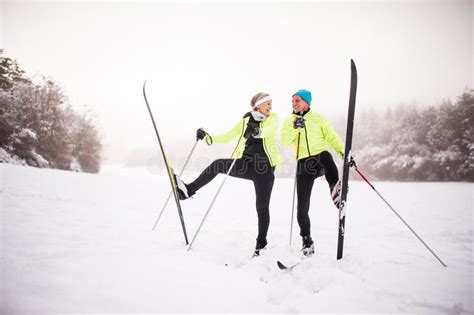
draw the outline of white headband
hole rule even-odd
[[[267,96],[257,101],[253,107],[254,109],[261,104],[272,100],[270,96]]]

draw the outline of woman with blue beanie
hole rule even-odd
[[[283,146],[293,146],[295,155],[297,158],[297,173],[296,177],[297,187],[297,218],[303,243],[302,250],[303,254],[307,256],[314,254],[314,243],[311,237],[309,213],[310,201],[314,180],[318,177],[324,175],[329,185],[331,196],[337,208],[338,197],[340,190],[340,182],[337,167],[328,148],[328,144],[334,149],[341,159],[343,159],[344,145],[341,139],[335,131],[329,121],[324,118],[319,114],[311,110],[310,106],[312,99],[311,92],[307,90],[299,90],[292,97],[293,114],[285,120],[281,135],[281,141]]]
[[[227,143],[237,137],[238,141],[230,159],[218,159],[211,163],[193,182],[186,184],[177,176],[175,176],[179,197],[183,200],[192,196],[201,188],[207,184],[219,174],[225,174],[230,170],[230,176],[252,181],[254,185],[256,196],[256,207],[258,218],[258,233],[254,256],[259,256],[260,252],[267,244],[267,235],[270,219],[269,206],[274,180],[274,168],[281,163],[280,151],[275,137],[278,127],[277,114],[271,113],[272,107],[272,99],[267,93],[258,93],[251,100],[251,111],[246,113],[229,132],[221,135],[210,135],[202,129],[197,129],[197,139],[204,139],[209,143]],[[231,169],[234,158],[236,163]]]

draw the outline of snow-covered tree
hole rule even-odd
[[[71,127],[71,153],[73,157],[82,171],[94,173],[100,171],[100,160],[101,162],[100,153],[102,148],[102,144],[99,137],[97,128],[93,122],[91,111],[85,111],[80,115],[74,115]]]
[[[400,105],[392,111],[386,112],[382,123],[377,126],[373,122],[373,117],[382,117],[366,111],[356,120],[353,151],[358,162],[371,177],[388,180],[439,180],[443,181],[456,180],[474,181],[474,93],[472,89],[466,89],[454,105],[449,99],[438,106],[429,106],[423,110],[414,105]]]
[[[98,172],[100,168],[100,158],[101,144],[99,135],[90,117],[90,113],[82,117],[75,113],[59,85],[51,79],[44,78],[38,83],[33,83],[24,75],[24,71],[19,68],[16,61],[0,56],[0,146],[2,150],[0,156],[0,162],[22,161],[29,165],[40,167],[49,167],[67,170],[81,170],[91,172]]]
[[[25,71],[20,68],[17,63],[16,60],[3,56],[4,49],[0,49],[0,89],[7,90],[11,89],[14,84],[19,83],[28,83],[31,81],[25,76]]]

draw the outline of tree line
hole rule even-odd
[[[353,153],[359,166],[372,177],[381,180],[418,181],[474,181],[474,90],[467,87],[454,103],[449,100],[444,100],[441,105],[421,108],[415,105],[406,105],[402,104],[393,109],[389,108],[383,114],[373,109],[363,110],[356,115],[353,143]],[[339,130],[346,129],[338,124]],[[340,133],[341,137],[345,137],[345,133]]]
[[[353,138],[352,153],[361,171],[372,180],[403,181],[474,181],[474,90],[467,88],[457,97],[455,102],[446,99],[439,105],[401,104],[383,111],[357,104]],[[295,159],[292,147],[281,147],[283,163],[276,171],[276,176],[290,178],[295,175]],[[226,151],[213,154],[210,150],[208,153],[203,153],[199,162],[191,161],[187,168],[198,172],[215,158],[225,157]],[[347,121],[346,115],[327,118],[333,123],[334,128],[344,141]],[[137,164],[156,160],[155,155],[151,154],[139,161],[133,161]],[[333,154],[334,161],[339,165],[340,177],[342,169],[342,161]],[[351,179],[356,180],[360,179],[355,172],[351,172]],[[182,165],[187,157],[181,155],[178,165]],[[135,152],[132,156],[136,158],[140,155]],[[227,149],[232,150],[232,144]]]
[[[37,82],[33,82],[20,67],[16,61],[3,55],[3,50],[0,50],[0,162],[19,163],[37,167],[79,171],[96,173],[100,170],[102,145],[98,130],[94,123],[92,113],[86,109],[80,112],[74,110],[58,84],[50,79],[43,77]]]

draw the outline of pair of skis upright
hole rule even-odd
[[[347,123],[345,143],[345,148],[343,166],[342,184],[340,196],[339,211],[338,245],[337,250],[337,260],[341,259],[343,256],[343,248],[345,232],[345,221],[348,186],[349,172],[351,164],[351,152],[354,122],[357,86],[357,70],[354,62],[351,58],[351,72],[350,91]],[[302,261],[290,266],[285,265],[279,261],[277,261],[278,267],[283,270],[290,270],[299,265]]]

